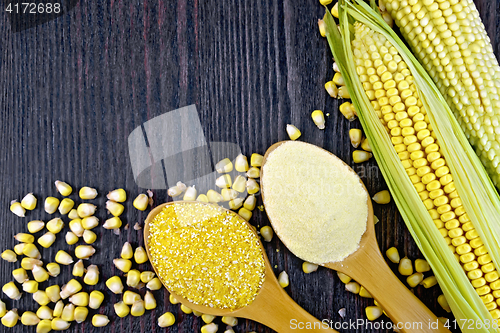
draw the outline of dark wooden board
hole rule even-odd
[[[287,138],[286,123],[294,124],[302,130],[302,140],[321,146],[336,154],[359,172],[371,195],[386,187],[374,160],[357,166],[351,160],[352,149],[347,135],[348,129],[361,126],[358,121],[348,123],[338,111],[339,102],[327,96],[322,85],[333,75],[331,55],[325,41],[317,32],[317,20],[324,12],[316,0],[296,1],[197,1],[112,1],[79,1],[69,13],[47,23],[19,32],[13,32],[3,8],[0,14],[0,178],[0,242],[2,251],[15,245],[13,234],[27,231],[26,224],[31,219],[49,219],[42,209],[45,196],[57,195],[53,182],[59,179],[67,181],[76,189],[85,185],[96,187],[101,195],[94,201],[99,205],[98,218],[106,219],[105,194],[115,188],[124,187],[132,198],[143,191],[135,183],[129,158],[127,139],[131,131],[148,120],[179,107],[196,104],[207,141],[224,141],[237,143],[245,154],[262,153],[273,143]],[[131,228],[118,235],[99,227],[96,253],[91,261],[101,269],[101,280],[95,288],[106,293],[105,305],[97,312],[109,315],[111,322],[105,329],[94,329],[89,321],[71,327],[70,332],[199,332],[202,320],[182,313],[177,305],[170,305],[166,290],[155,291],[158,307],[139,318],[117,318],[111,305],[121,298],[110,293],[104,285],[105,279],[119,273],[110,262],[119,255],[122,244],[128,240],[135,246],[143,244],[142,233]],[[276,237],[265,247],[276,273],[287,270],[291,282],[287,291],[299,304],[316,317],[340,321],[338,309],[345,307],[347,315],[345,320],[365,319],[364,308],[374,302],[346,292],[334,272],[323,268],[307,276],[301,269],[301,261],[292,255]],[[402,254],[414,259],[422,257],[398,214],[395,204],[383,206],[375,205],[375,214],[381,219],[376,229],[381,251],[395,245]],[[476,0],[496,53],[500,56],[500,1]],[[14,216],[8,209],[11,199],[21,199],[27,192],[34,192],[39,199],[38,208],[23,219]],[[437,287],[427,291],[420,287],[414,291],[439,316],[447,315],[434,301],[440,293]],[[330,114],[325,131],[318,130],[309,117],[313,109],[321,109]],[[123,219],[132,226],[144,220],[147,212],[138,213],[128,199]],[[13,302],[2,294],[0,298],[21,311],[37,309],[29,295]],[[165,311],[174,312],[178,324],[166,330],[156,326],[157,318]],[[74,250],[63,241],[66,228],[52,247],[43,251],[43,257],[53,260],[57,249]],[[241,319],[235,332],[272,332],[266,327]],[[11,281],[11,271],[20,265],[0,261],[0,285]],[[62,267],[62,274],[40,288],[56,283],[61,285],[71,279],[71,267]],[[269,223],[263,212],[255,210],[253,224],[261,226]],[[155,203],[167,201],[166,190],[156,190]],[[390,332],[386,330],[358,328],[341,332]],[[36,330],[18,325],[8,332],[32,332]],[[147,269],[150,264],[142,264],[139,268]],[[218,321],[221,333],[225,325]]]

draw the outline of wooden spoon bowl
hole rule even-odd
[[[344,273],[365,287],[381,306],[394,323],[401,323],[403,327],[399,331],[406,332],[449,332],[432,312],[394,275],[381,254],[374,232],[373,209],[371,200],[368,195],[368,217],[366,230],[361,239],[357,250],[342,261],[322,264],[322,266]],[[281,141],[268,148],[263,159],[261,174],[261,193],[265,207],[265,187],[262,181],[264,173],[264,166],[270,154],[282,144],[290,141]],[[366,188],[360,179],[365,192]],[[272,225],[274,222],[269,218]],[[289,243],[284,239],[285,244]],[[351,170],[348,165],[344,163]]]
[[[284,290],[280,285],[271,267],[261,242],[259,241],[260,248],[265,262],[265,278],[261,288],[253,302],[247,306],[234,310],[213,308],[201,305],[195,304],[174,293],[169,290],[172,295],[183,304],[193,310],[206,314],[217,316],[226,316],[246,318],[259,322],[279,332],[287,333],[298,332],[338,332],[328,328],[298,305]],[[149,213],[146,219],[144,229],[144,241],[146,250],[151,263],[152,263],[148,240],[150,232],[149,228],[152,221],[157,214],[166,206],[177,203],[179,201],[162,204],[156,207]],[[318,328],[311,330],[304,330],[293,328],[292,320],[304,323],[310,323]],[[222,211],[226,211],[239,218],[247,224],[248,228],[256,234],[254,228],[236,213],[221,207],[217,207]],[[158,277],[162,282],[167,290],[170,289],[165,284],[158,273],[157,268],[152,264],[154,270]],[[195,202],[198,204],[212,205],[207,203]]]

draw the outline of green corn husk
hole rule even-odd
[[[430,77],[408,49],[395,33],[384,21],[376,10],[360,0],[339,0],[339,28],[327,8],[324,19],[326,26],[326,34],[332,53],[346,83],[365,133],[369,139],[375,157],[402,216],[413,238],[429,263],[439,283],[458,322],[469,320],[480,323],[493,322],[492,317],[475,291],[463,269],[457,261],[433,222],[431,217],[406,173],[386,131],[367,97],[357,74],[351,45],[352,25],[356,20],[386,37],[398,51],[411,72],[439,144],[453,176],[456,188],[469,217],[490,254],[496,268],[500,268],[500,197],[477,156],[472,149],[449,107]],[[462,332],[500,332],[498,328],[487,328],[474,325],[474,328],[463,327]]]

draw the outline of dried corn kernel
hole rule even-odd
[[[42,261],[38,259],[28,258],[23,258],[21,262],[21,267],[25,269],[26,270],[32,270],[34,266],[35,265],[42,266],[43,264],[43,262]]]
[[[42,319],[38,324],[36,330],[37,333],[49,333],[52,329],[52,320],[50,319]]]
[[[65,285],[61,288],[61,292],[60,295],[62,299],[65,299],[75,294],[81,290],[82,286],[77,280],[73,279],[72,279]]]
[[[137,264],[141,264],[146,262],[148,261],[148,257],[146,252],[144,248],[140,246],[136,248],[134,254],[134,259]]]
[[[409,276],[413,274],[413,269],[411,260],[406,257],[400,260],[398,270],[400,274],[405,276]]]
[[[389,191],[385,190],[384,190],[375,194],[372,199],[377,203],[380,204],[387,204],[390,202],[391,198]]]
[[[77,208],[77,212],[80,218],[91,216],[95,213],[97,207],[95,205],[87,203],[81,203]]]
[[[158,318],[158,326],[163,327],[168,327],[172,326],[175,322],[175,316],[170,312],[166,312]]]
[[[17,309],[13,309],[13,310],[8,311],[1,319],[2,324],[7,327],[13,327],[17,324],[19,317],[17,311]]]
[[[149,198],[147,195],[143,194],[139,194],[134,200],[133,202],[133,206],[137,209],[141,211],[143,211],[147,209],[149,202]]]
[[[236,171],[241,172],[247,172],[249,168],[247,158],[245,155],[240,154],[236,157],[234,166]]]
[[[418,272],[422,273],[430,271],[430,266],[426,260],[422,259],[416,259],[415,262],[415,268],[416,272]]]
[[[371,294],[362,286],[360,286],[360,289],[359,294],[361,297],[368,298],[373,298]]]
[[[55,183],[56,188],[59,193],[64,196],[69,196],[72,192],[72,187],[68,184],[62,181],[57,180]]]
[[[121,258],[126,259],[131,259],[133,256],[133,250],[131,245],[129,242],[125,242],[122,248],[121,253]]]
[[[40,237],[37,241],[41,246],[45,248],[49,248],[55,241],[56,239],[56,235],[49,231]]]
[[[83,236],[83,233],[85,229],[83,228],[82,221],[81,219],[74,219],[69,222],[69,225],[70,229],[76,236],[81,237]]]
[[[48,272],[42,267],[37,265],[34,265],[32,271],[32,272],[34,279],[38,282],[42,282],[48,280],[49,276]]]
[[[155,275],[155,273],[150,271],[144,271],[140,273],[140,278],[141,282],[146,283],[147,283],[153,279]]]
[[[95,314],[92,319],[92,325],[95,327],[102,327],[106,326],[109,322],[108,316],[100,314]]]
[[[233,169],[233,165],[230,159],[229,158],[225,158],[217,163],[215,167],[217,172],[220,173],[227,173],[232,171]]]
[[[63,201],[62,199],[58,208],[60,214],[65,215],[69,213],[74,206],[74,204],[75,204],[73,200],[68,198],[64,198]]]
[[[356,148],[360,145],[362,138],[362,131],[359,129],[350,129],[349,131],[349,135],[351,143],[354,148]]]
[[[30,234],[24,233],[19,233],[14,236],[14,238],[18,241],[24,243],[33,243],[34,241],[34,236]]]
[[[238,216],[239,215],[244,219],[247,221],[249,221],[250,220],[252,216],[252,212],[249,210],[245,208],[241,208],[238,212]]]
[[[263,156],[259,154],[255,153],[254,152],[251,156],[250,163],[251,166],[256,167],[261,167],[262,165],[263,160]]]
[[[280,285],[282,288],[286,288],[289,284],[289,278],[287,273],[285,272],[287,271],[283,271],[279,274],[278,279],[278,281]]]
[[[386,252],[386,254],[390,261],[394,263],[399,263],[400,261],[400,256],[398,251],[397,248],[393,247],[390,247]]]
[[[136,288],[142,280],[140,278],[141,274],[138,270],[134,269],[135,270],[129,270],[127,274],[127,278],[126,283],[129,287]]]
[[[55,260],[58,264],[68,265],[74,262],[71,256],[66,252],[62,250],[60,250],[56,253]]]
[[[435,276],[430,276],[426,278],[420,283],[425,287],[423,288],[430,288],[436,285],[437,284],[437,280]]]
[[[125,202],[127,197],[126,192],[125,190],[120,188],[121,189],[116,189],[112,191],[110,191],[107,195],[107,199],[116,202]]]
[[[87,271],[84,277],[84,283],[88,285],[95,285],[98,283],[99,279],[99,271],[98,266],[94,265],[90,265],[87,269]]]
[[[14,270],[13,269],[12,274],[13,276],[16,281],[21,284],[27,281],[28,281],[28,276],[26,270],[23,268],[19,268]]]
[[[334,98],[337,98],[338,94],[338,89],[334,82],[332,81],[327,81],[324,86],[326,91],[327,91],[330,96]]]
[[[445,296],[442,293],[437,299],[438,303],[440,304],[443,309],[449,313],[451,312],[451,309],[447,301]]]
[[[378,319],[383,313],[383,309],[377,306],[369,306],[365,309],[368,320],[372,321]]]
[[[55,277],[57,277],[60,273],[60,266],[56,263],[48,263],[46,267],[48,272],[50,276]]]
[[[269,226],[265,226],[261,228],[260,231],[261,236],[263,237],[266,242],[270,242],[272,240],[273,236],[273,229]]]
[[[37,201],[36,197],[32,194],[34,193],[28,193],[21,201],[21,203],[20,203],[22,207],[23,208],[27,210],[32,210],[36,207]]]
[[[236,198],[234,199],[229,201],[229,205],[230,209],[235,210],[239,208],[243,205],[243,199],[241,198]]]
[[[317,270],[319,265],[307,262],[303,262],[302,267],[303,272],[307,274],[311,273]]]
[[[246,178],[240,175],[238,175],[235,179],[232,185],[232,189],[236,190],[238,192],[242,193],[245,191],[246,187]]]
[[[80,277],[83,276],[85,268],[84,267],[83,261],[80,259],[81,260],[77,261],[73,268],[72,273],[73,277],[74,276]]]
[[[39,319],[44,320],[49,320],[53,319],[53,310],[47,306],[40,306],[36,312],[36,315]],[[38,333],[38,329],[37,328],[37,333]]]
[[[22,284],[22,287],[23,291],[28,293],[33,294],[38,291],[39,287],[39,285],[37,281],[33,280],[28,280]]]
[[[2,288],[3,293],[5,293],[8,297],[12,299],[17,300],[21,298],[21,293],[13,281],[6,283]]]
[[[288,135],[291,140],[297,140],[301,135],[301,133],[299,129],[293,125],[289,124],[286,125],[286,130]]]
[[[95,253],[96,249],[89,245],[80,245],[75,248],[75,256],[80,259],[87,259],[92,256]]]
[[[10,207],[11,212],[18,216],[19,217],[25,217],[25,208],[17,201],[15,200],[11,202]]]
[[[90,200],[96,198],[98,193],[97,194],[97,190],[93,188],[85,186],[86,187],[82,187],[79,192],[79,197],[84,200]]]
[[[232,179],[230,175],[228,174],[224,174],[222,175],[216,179],[215,184],[218,187],[222,189],[230,188],[232,185]]]
[[[134,302],[131,307],[130,314],[133,316],[142,316],[145,312],[145,305],[143,300],[138,300]]]
[[[33,300],[42,306],[46,305],[51,302],[45,291],[41,290],[39,290],[34,293],[33,294]]]
[[[340,105],[339,109],[340,111],[344,116],[347,120],[352,121],[356,119],[356,113],[353,104],[349,102],[344,102],[344,103]],[[346,98],[345,95],[344,97],[340,97],[342,98]],[[339,91],[340,93],[340,88]]]
[[[89,216],[82,219],[81,220],[81,224],[83,228],[83,229],[90,230],[94,228],[99,225],[99,220],[97,217],[93,216]]]
[[[324,129],[325,127],[325,120],[323,112],[320,110],[314,110],[311,115],[312,119],[316,126],[320,129]]]
[[[89,310],[85,307],[81,306],[79,306],[75,308],[74,313],[74,319],[77,323],[81,323],[85,321],[88,315]]]
[[[2,252],[1,256],[5,261],[12,262],[17,262],[17,256],[15,252],[9,249]]]
[[[122,214],[124,210],[124,206],[122,204],[112,201],[108,200],[106,203],[106,208],[112,215],[116,217],[121,215]]]
[[[421,273],[415,273],[409,276],[408,275],[407,281],[408,285],[412,288],[414,288],[418,285],[423,281],[423,274]]]
[[[79,216],[77,211],[78,210],[74,208],[72,209],[71,209],[67,216],[70,220],[79,218]]]
[[[55,213],[59,205],[60,200],[54,197],[47,197],[45,200],[44,207],[45,211],[49,214],[51,214]]]
[[[46,223],[47,230],[54,234],[56,234],[60,232],[64,226],[64,223],[61,218],[55,218]]]
[[[73,295],[69,298],[69,301],[76,306],[81,306],[85,307],[88,306],[89,300],[89,294],[85,292],[80,292]]]
[[[213,203],[217,203],[223,201],[223,198],[221,194],[213,190],[209,190],[207,193],[207,198],[209,202]]]
[[[57,331],[65,330],[69,328],[71,324],[71,323],[64,320],[60,318],[53,318],[51,322],[51,329]]]
[[[345,289],[350,292],[355,294],[359,294],[361,286],[356,282],[352,281],[346,284],[345,285]]]
[[[28,222],[27,226],[30,233],[35,233],[41,230],[45,227],[45,223],[43,221],[39,220],[33,220],[29,222]]]
[[[79,237],[72,232],[70,231],[68,231],[65,236],[66,243],[69,245],[73,245],[77,243],[79,241]]]
[[[103,228],[108,229],[117,229],[121,227],[122,226],[122,222],[120,218],[116,216],[109,219],[107,219],[103,225]]]
[[[127,316],[130,312],[130,310],[129,306],[122,301],[119,302],[114,304],[114,310],[118,317],[122,318]]]
[[[98,309],[102,303],[104,299],[104,296],[102,292],[95,290],[91,292],[89,296],[89,307],[93,309]]]
[[[83,235],[83,239],[86,244],[92,244],[96,241],[97,237],[97,236],[93,231],[89,230],[84,230]]]
[[[359,150],[355,150],[353,153],[353,159],[354,163],[362,163],[369,160],[373,155],[370,153],[365,151]]]
[[[161,280],[160,282],[159,278],[155,277],[146,284],[146,287],[151,290],[157,290],[161,289],[162,285]]]
[[[259,178],[260,176],[260,169],[256,167],[252,167],[247,171],[246,176],[249,178]]]
[[[121,280],[118,276],[113,276],[106,281],[106,285],[113,293],[118,294],[122,293],[123,289],[123,284]]]
[[[60,290],[61,292],[59,285],[54,285],[47,287],[45,290],[46,293],[51,302],[55,303],[59,301],[60,299]],[[42,319],[44,319],[43,317]]]

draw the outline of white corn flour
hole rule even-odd
[[[366,228],[368,214],[367,193],[357,175],[337,157],[316,146],[302,142],[287,141],[270,153],[262,170],[262,185],[265,208],[276,233],[290,251],[303,260],[318,264],[341,261],[358,249],[360,240]]]

